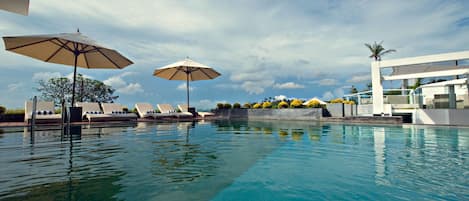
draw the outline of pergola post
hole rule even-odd
[[[383,89],[381,77],[380,68],[380,61],[375,61],[371,63],[371,68],[372,88],[373,108],[373,114],[376,116],[380,116],[383,112]]]

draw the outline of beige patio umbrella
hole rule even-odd
[[[191,81],[206,80],[210,80],[222,75],[216,71],[212,68],[203,64],[194,61],[188,58],[184,60],[180,61],[165,66],[155,70],[153,74],[155,76],[170,80],[186,80],[187,96],[187,106],[189,109],[189,82]]]
[[[40,60],[47,62],[74,66],[74,70],[72,96],[72,108],[74,104],[75,90],[75,84],[77,67],[105,69],[114,68],[121,69],[134,63],[115,50],[106,48],[98,44],[94,41],[83,35],[78,31],[75,33],[66,33],[46,35],[17,36],[13,37],[3,37],[6,50],[31,57]]]
[[[29,7],[29,0],[0,0],[0,9],[19,14],[24,15],[28,15]]]

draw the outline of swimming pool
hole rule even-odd
[[[451,127],[354,125],[308,122],[252,121],[215,121],[209,122],[149,123],[115,124],[104,127],[87,125],[72,127],[70,136],[52,128],[38,128],[33,135],[25,128],[0,128],[0,200],[7,200],[305,200],[469,200],[469,128]]]

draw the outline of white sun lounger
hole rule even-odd
[[[95,102],[78,102],[74,104],[79,107],[82,107],[82,118],[84,118],[88,120],[89,122],[94,121],[99,121],[112,120],[112,116],[104,113],[101,109],[99,103]]]
[[[55,114],[55,109],[54,104],[53,102],[49,102],[37,101],[36,107],[36,111],[34,111],[36,114],[36,120],[38,123],[43,122],[59,122],[63,119],[61,114]],[[32,113],[33,103],[32,101],[26,101],[25,104],[25,113],[24,122],[29,123],[32,117]]]
[[[113,118],[121,120],[135,120],[137,119],[137,115],[134,113],[130,113],[124,112],[124,108],[121,104],[113,103],[101,103],[101,106],[103,110],[104,114],[111,115]]]
[[[215,116],[215,114],[210,112],[197,112],[197,115],[203,118],[211,116]],[[188,112],[188,109],[187,104],[179,104],[178,106],[179,110],[181,110],[183,112]]]
[[[156,113],[152,105],[148,103],[137,103],[136,102],[135,107],[137,110],[138,114],[140,117],[141,118],[158,118],[171,117],[174,115],[167,113]]]
[[[169,104],[157,104],[158,109],[159,109],[162,114],[170,114],[174,116],[174,117],[181,118],[189,118],[193,117],[192,113],[188,112],[178,112]]]

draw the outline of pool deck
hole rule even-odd
[[[376,124],[400,124],[404,123],[402,117],[398,116],[383,116],[385,117],[377,116],[353,116],[349,117],[323,117],[323,121],[330,122],[336,122],[353,123],[357,123]]]

